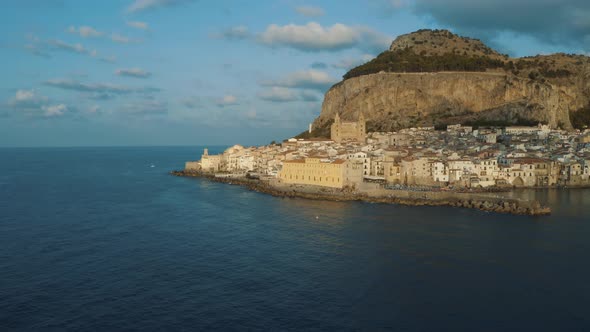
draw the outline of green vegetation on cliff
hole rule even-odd
[[[374,59],[362,65],[352,69],[343,76],[346,79],[381,72],[428,72],[451,71],[460,71],[481,72],[490,69],[503,68],[505,65],[504,61],[495,59],[488,56],[471,56],[452,53],[448,53],[441,55],[431,55],[417,54],[410,48],[400,50],[383,52]]]
[[[331,136],[331,126],[334,122],[335,121],[331,120],[326,122],[323,126],[319,127],[315,127],[313,128],[311,133],[308,132],[310,131],[305,131],[295,136],[295,138],[301,139],[318,138],[328,138],[328,140]]]
[[[590,104],[587,105],[587,106],[575,112],[570,112],[570,120],[572,124],[572,126],[576,129],[583,129],[590,128]]]

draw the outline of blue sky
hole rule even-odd
[[[590,50],[590,6],[586,1],[526,0],[521,1],[413,0],[317,1],[279,0],[270,1],[138,0],[88,1],[76,0],[4,0],[0,17],[0,146],[68,146],[262,144],[289,137],[304,130],[320,112],[323,93],[349,69],[385,50],[397,35],[423,28],[446,28],[458,33],[480,39],[503,52],[515,56],[557,52],[586,53]]]

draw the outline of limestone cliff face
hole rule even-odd
[[[326,93],[320,116],[314,121],[313,126],[319,133],[328,126],[337,112],[345,120],[355,120],[359,112],[363,112],[367,120],[367,131],[386,131],[415,126],[445,125],[455,123],[500,122],[518,124],[543,122],[555,128],[559,126],[565,129],[571,129],[570,112],[575,112],[590,103],[590,59],[582,56],[561,55],[543,56],[533,58],[513,59],[506,58],[505,62],[521,61],[519,69],[507,70],[500,68],[492,70],[476,72],[450,72],[410,73],[382,72],[349,78],[335,85]],[[560,77],[542,78],[530,74],[543,66],[546,73],[548,67],[552,70],[565,68],[571,73]],[[392,49],[409,44],[412,37],[406,35],[392,44]],[[493,53],[498,59],[503,55]],[[440,45],[441,41],[437,39],[436,44]]]
[[[358,112],[363,111],[372,130],[392,130],[414,126],[474,122],[478,120],[494,121],[499,120],[517,123],[521,120],[529,122],[543,122],[555,127],[560,125],[566,128],[571,128],[569,113],[581,108],[589,102],[590,90],[588,77],[580,80],[580,84],[564,85],[555,85],[547,82],[542,83],[504,73],[445,72],[441,73],[381,73],[362,76],[346,80],[335,86],[326,93],[321,114],[315,121],[313,127],[318,128],[324,126],[332,120],[338,111],[343,119],[356,119]]]

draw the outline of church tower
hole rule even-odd
[[[336,113],[334,120],[334,122],[331,126],[331,139],[336,142],[341,142],[341,135],[340,137],[341,129],[341,121],[339,115],[339,113]]]
[[[358,132],[357,136],[358,141],[362,142],[366,142],[366,122],[363,111],[360,111],[357,123]]]

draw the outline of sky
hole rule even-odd
[[[480,39],[492,47],[513,57],[560,52],[586,54],[590,53],[590,0],[387,0],[313,1],[285,0],[232,1],[176,0],[3,0],[0,16],[0,147],[183,145],[259,145],[288,138],[304,130],[320,113],[323,94],[351,68],[369,60],[388,48],[396,36],[420,29],[448,29],[459,34]]]

